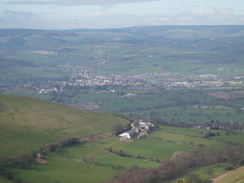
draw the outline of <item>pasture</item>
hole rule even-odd
[[[244,104],[243,95],[243,26],[238,27],[226,26],[182,26],[156,27],[140,27],[106,30],[51,30],[1,30],[0,39],[1,46],[0,73],[1,93],[10,94],[26,95],[67,104],[81,104],[90,103],[100,107],[93,110],[99,113],[83,111],[51,102],[46,102],[26,97],[0,95],[0,141],[1,151],[0,158],[10,157],[28,151],[37,150],[43,145],[57,142],[61,139],[75,136],[80,138],[109,132],[116,123],[125,125],[130,121],[110,115],[98,112],[110,112],[122,114],[131,119],[161,119],[168,122],[196,123],[205,122],[239,122],[243,123],[244,119],[242,108]],[[134,139],[122,141],[116,137],[110,137],[92,142],[83,143],[67,147],[63,147],[54,152],[44,154],[48,164],[36,164],[31,170],[6,167],[8,171],[18,177],[30,182],[99,182],[110,182],[118,169],[128,169],[135,164],[145,168],[153,168],[161,165],[154,160],[162,160],[170,157],[174,152],[179,151],[189,152],[196,149],[202,144],[201,152],[208,151],[208,147],[217,148],[237,143],[244,143],[243,132],[232,130],[228,133],[218,130],[219,134],[208,139],[201,138],[210,131],[199,129],[187,129],[159,125],[159,130],[151,133],[148,137],[138,140]],[[100,83],[82,87],[74,81],[87,76],[91,78],[98,75],[117,74],[144,74],[146,73],[168,73],[172,75],[144,81],[154,87],[132,89],[128,86],[121,85],[117,86],[109,85],[107,89],[115,89],[116,93],[105,93],[99,92]],[[173,82],[205,82],[204,74],[218,75],[207,81],[224,81],[224,87],[211,87],[207,89],[195,89],[180,87]],[[42,87],[52,92],[45,94],[38,94],[39,89]],[[121,150],[131,156],[126,157],[113,153]],[[137,94],[132,97],[123,97],[122,93],[130,93]],[[54,88],[63,88],[62,92],[54,92]],[[115,152],[108,152],[106,148],[112,148]],[[0,177],[0,182],[7,182]],[[160,82],[154,85],[155,80]]]
[[[228,182],[242,183],[244,180],[244,167],[240,167],[242,168],[239,168],[236,170],[231,171],[219,176],[220,177],[217,177],[215,182],[218,183],[230,183]]]
[[[150,137],[145,137],[147,138],[140,139],[130,144],[124,148],[124,151],[135,156],[140,155],[147,158],[154,157],[161,159],[161,160],[165,158],[169,158],[173,153],[177,151],[181,151],[188,152],[194,149],[194,147],[190,147],[186,145],[179,144],[173,143]]]
[[[112,153],[106,152],[104,148],[109,147],[115,144],[125,143],[125,141],[121,141],[118,137],[107,137],[107,138],[96,141],[78,144],[73,146],[61,148],[58,153],[53,153],[55,152],[44,154],[47,164],[37,164],[34,168],[30,170],[24,169],[18,169],[16,168],[6,169],[10,172],[16,177],[23,179],[27,181],[39,183],[54,182],[72,182],[76,183],[85,182],[108,182],[112,179],[114,174],[118,169],[122,168],[129,169],[131,166],[136,165],[146,168],[152,168],[157,167],[161,164],[159,163],[142,159],[137,159],[133,157],[123,157]]]
[[[203,139],[202,136],[210,130],[202,129],[191,129],[159,125],[159,130],[151,132],[148,137],[137,140],[138,139],[122,140],[116,136],[106,137],[106,138],[94,141],[82,143],[66,147],[62,147],[56,152],[51,152],[43,154],[47,163],[45,164],[36,164],[31,170],[14,168],[8,168],[8,171],[12,173],[14,176],[27,181],[40,183],[49,182],[57,182],[70,181],[75,183],[78,182],[97,182],[98,177],[100,182],[107,182],[111,181],[116,171],[120,169],[125,169],[127,170],[134,165],[146,168],[155,168],[160,166],[160,162],[156,162],[155,160],[161,160],[169,158],[177,151],[191,152],[190,151],[199,148],[198,144],[203,144],[201,151],[205,152],[205,147],[217,148],[225,146],[225,141],[213,140],[215,137],[209,139]],[[242,138],[244,132],[238,132],[230,136],[226,136],[223,131],[217,130],[213,132],[220,132],[220,137],[228,138],[229,141],[234,142],[238,139]],[[223,171],[223,166],[214,165],[210,167],[213,168],[213,176],[221,174]],[[128,153],[132,157],[120,156],[113,152],[108,152],[106,148],[110,148],[114,151],[121,151]],[[202,167],[193,171],[192,173],[204,172],[207,167]]]
[[[216,141],[201,138],[188,136],[183,135],[179,134],[167,133],[168,132],[157,131],[159,132],[154,132],[152,136],[154,137],[158,137],[166,141],[172,141],[178,144],[183,144],[191,146],[197,146],[201,145],[210,146],[214,146],[221,143],[217,142],[214,142]]]
[[[87,94],[82,93],[70,100],[64,102],[77,103],[85,103],[92,102],[101,107],[94,111],[107,111],[124,114],[125,116],[133,119],[139,116],[143,118],[159,117],[164,120],[170,122],[202,122],[211,121],[228,122],[233,121],[238,122],[242,122],[244,118],[243,114],[237,110],[237,106],[243,105],[242,98],[235,98],[223,99],[214,97],[208,95],[210,89],[202,90],[195,89],[183,90],[161,91],[149,91],[151,92],[140,90],[122,90],[118,89],[115,93],[99,93],[90,90]],[[120,93],[132,93],[136,96],[126,97],[121,97]],[[230,90],[223,90],[229,96],[233,92]]]
[[[2,148],[1,153],[2,156],[13,156],[16,152],[20,153],[32,150],[38,150],[43,145],[57,142],[63,138],[74,137],[85,137],[91,135],[104,134],[102,133],[110,132],[115,124],[122,124],[126,125],[128,121],[124,119],[116,117],[113,115],[102,113],[95,113],[87,111],[82,111],[74,108],[59,104],[31,98],[27,97],[0,95],[0,103],[3,108],[0,114],[0,135],[1,139],[0,144]]]
[[[74,183],[87,182],[95,183],[99,182],[103,183],[107,182],[111,180],[115,172],[115,170],[106,167],[80,163],[61,155],[53,153],[49,153],[46,157],[48,162],[48,164],[41,165],[37,165],[35,169],[31,170],[21,169],[14,169],[8,170],[15,176],[30,182],[42,183],[53,182],[70,182]]]

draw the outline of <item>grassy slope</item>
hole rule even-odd
[[[88,164],[84,164],[70,160],[69,158],[52,153],[47,156],[49,164],[45,165],[38,165],[37,169],[32,170],[20,169],[11,169],[12,174],[17,177],[19,177],[30,182],[42,183],[53,182],[57,181],[58,182],[70,182],[74,183],[87,182],[95,183],[98,182],[104,183],[102,182],[107,182],[112,179],[115,171],[109,168]]]
[[[226,176],[222,176],[224,177],[222,178],[215,182],[218,183],[230,183],[228,182],[243,183],[244,181],[244,175],[243,177],[244,172],[244,168],[242,168],[244,167],[240,168],[237,170],[231,171],[233,172],[226,173]]]
[[[48,163],[43,165],[36,165],[34,169],[29,170],[25,169],[8,169],[15,176],[31,182],[36,182],[40,183],[45,182],[83,182],[107,182],[111,180],[115,172],[114,168],[121,166],[127,169],[136,164],[142,167],[149,168],[153,168],[158,166],[161,164],[150,161],[145,161],[144,159],[140,159],[118,156],[114,154],[106,152],[103,148],[110,147],[115,150],[122,150],[135,156],[137,155],[141,155],[148,159],[153,156],[161,159],[168,158],[176,151],[183,151],[187,152],[198,147],[189,145],[192,140],[194,145],[202,143],[206,146],[218,146],[224,143],[220,142],[216,142],[200,138],[210,130],[196,129],[187,129],[160,125],[160,130],[150,133],[153,137],[149,137],[134,141],[130,140],[122,141],[116,137],[109,137],[96,141],[87,143],[83,143],[68,147],[61,148],[59,153],[49,153],[44,155]],[[92,159],[99,163],[99,165],[93,165],[82,160],[86,159]],[[214,176],[223,173],[218,171],[218,173],[214,166]],[[164,142],[165,138],[172,141],[176,141],[179,143],[171,142]],[[242,134],[236,134],[240,139]],[[162,139],[153,138],[155,137],[161,137]],[[180,143],[183,139],[185,143]],[[223,136],[222,132],[220,136]],[[234,140],[233,138],[228,140]]]
[[[103,148],[112,146],[114,144],[118,144],[126,142],[121,140],[117,137],[107,137],[107,138],[92,142],[87,143],[83,143],[72,146],[66,147],[62,147],[59,153],[51,153],[45,154],[45,157],[48,162],[47,164],[39,165],[41,164],[36,165],[34,169],[7,169],[16,177],[18,177],[30,182],[42,183],[51,182],[70,182],[74,183],[87,182],[110,182],[112,179],[115,172],[114,167],[121,166],[127,169],[136,164],[142,167],[148,168],[152,168],[156,167],[160,165],[159,163],[132,158],[118,156],[114,154],[106,152]],[[99,163],[99,165],[95,165],[82,161],[86,158],[90,162],[92,158]]]
[[[6,156],[10,156],[17,152],[23,152],[39,148],[41,145],[49,143],[56,142],[62,138],[71,137],[84,137],[90,134],[101,134],[110,131],[114,124],[125,124],[129,122],[124,119],[116,117],[112,115],[101,113],[93,113],[91,112],[78,110],[67,106],[26,97],[2,95],[0,95],[1,112],[0,113],[0,146],[5,148],[1,148],[1,155]]]
[[[159,159],[168,158],[176,151],[180,150],[185,152],[189,152],[189,151],[194,149],[193,147],[189,147],[181,144],[177,144],[163,141],[161,140],[155,139],[151,137],[147,137],[136,141],[133,143],[128,145],[128,146],[123,150],[135,156],[138,155],[142,155],[142,156],[147,158],[154,157],[158,157]]]

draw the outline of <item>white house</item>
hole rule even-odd
[[[139,123],[140,129],[145,129],[147,130],[151,127],[149,126],[153,126],[153,124],[149,122],[145,122],[141,121]]]
[[[136,135],[136,131],[134,130],[130,130],[128,131],[123,133],[118,136],[121,138],[126,138],[130,139],[132,137]]]

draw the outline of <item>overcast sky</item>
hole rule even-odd
[[[20,28],[43,29],[63,29],[86,28],[115,28],[146,25],[244,25],[244,0],[0,0],[0,28]]]

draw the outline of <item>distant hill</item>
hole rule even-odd
[[[212,39],[231,37],[244,37],[244,25],[220,26],[200,26],[145,26],[123,28],[111,29],[91,29],[57,30],[42,30],[20,29],[0,29],[0,47],[4,46],[5,50],[9,46],[18,48],[20,46],[26,49],[39,49],[43,48],[54,49],[67,46],[75,46],[78,44],[93,44],[116,43],[139,44],[163,45],[172,46],[177,43],[171,44],[169,43],[176,39],[191,41],[200,41],[201,39],[214,40]],[[119,35],[119,40],[114,38]]]
[[[5,95],[0,95],[0,143],[1,149],[0,156],[9,156],[26,151],[38,149],[42,145],[56,142],[63,138],[72,137],[82,137],[109,132],[115,124],[121,124],[123,125],[128,123],[128,121],[110,114],[100,113],[95,113],[86,111],[82,111],[68,106],[36,99],[26,97]]]
[[[224,68],[225,73],[242,73],[240,69],[243,63],[242,61],[244,50],[244,26],[240,25],[235,25],[231,26],[150,26],[132,27],[116,29],[88,29],[66,30],[39,30],[17,29],[0,29],[0,68],[1,74],[0,83],[14,83],[21,82],[17,79],[24,79],[46,77],[54,77],[69,76],[77,73],[81,73],[83,68],[89,69],[89,72],[97,74],[118,73],[156,73],[163,72],[186,73],[207,73],[214,74],[219,71],[219,68]],[[189,64],[190,68],[184,66]],[[75,66],[75,70],[71,68]],[[210,69],[208,68],[211,63]]]

